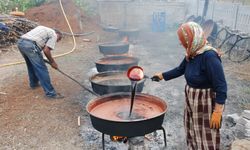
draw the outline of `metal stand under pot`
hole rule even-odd
[[[105,149],[105,141],[104,139],[105,135],[116,136],[121,136],[131,138],[131,137],[144,136],[147,134],[154,132],[158,130],[162,130],[164,135],[164,142],[165,146],[167,146],[165,129],[162,126],[165,114],[167,110],[167,105],[165,101],[157,97],[151,95],[139,93],[136,96],[134,103],[133,117],[128,117],[129,113],[130,99],[130,93],[126,93],[122,92],[124,93],[119,93],[111,94],[99,97],[90,101],[89,102],[86,107],[87,111],[90,116],[91,122],[94,128],[102,133],[102,142],[103,150]]]

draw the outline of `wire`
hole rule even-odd
[[[61,0],[59,0],[60,6],[65,19],[70,30],[70,32],[72,35],[73,43],[73,47],[71,51],[61,54],[54,56],[56,57],[60,57],[71,53],[75,50],[76,46],[76,42],[75,37],[70,24],[65,13]]]
[[[91,32],[85,33],[75,33],[74,36],[76,37],[83,36],[87,36],[92,34],[96,32],[92,31]],[[72,36],[72,34],[71,33],[63,32],[62,33],[63,35],[68,36]]]
[[[69,28],[70,32],[72,36],[73,42],[73,48],[68,52],[66,52],[62,54],[55,55],[54,58],[61,57],[67,55],[71,53],[75,50],[76,46],[76,42],[75,37],[70,24],[67,18],[67,15],[65,13],[61,0],[59,0],[60,7],[64,17]],[[0,68],[11,66],[17,65],[25,63],[25,61],[20,61],[16,62],[10,63],[0,65]]]

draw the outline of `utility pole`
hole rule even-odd
[[[199,0],[197,0],[197,12],[196,16],[199,16]]]
[[[204,21],[207,14],[207,11],[209,3],[209,0],[205,0],[203,11],[202,16],[202,18]]]

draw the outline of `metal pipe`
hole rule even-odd
[[[239,10],[239,5],[237,5],[236,12],[235,20],[234,29],[236,29],[237,25],[238,18]]]

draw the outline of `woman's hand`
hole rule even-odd
[[[155,73],[155,74],[152,78],[151,76],[152,81],[157,81],[158,82],[163,79],[163,77],[162,73]]]
[[[215,106],[215,108],[211,116],[210,123],[210,128],[213,129],[220,129],[221,127],[222,116],[223,108],[224,108],[223,105],[219,104],[216,103]]]
[[[210,124],[210,128],[213,129],[217,129],[221,128],[222,113],[223,112],[213,112],[211,117]]]

